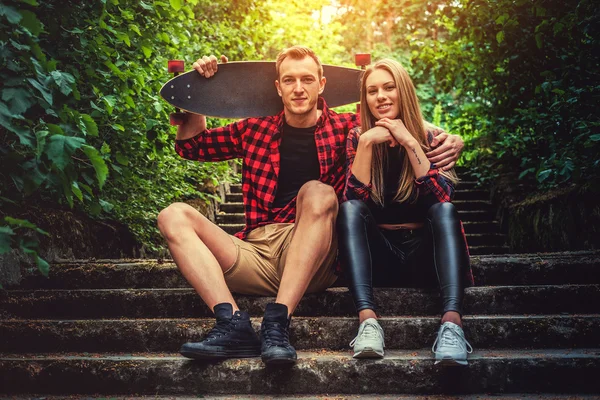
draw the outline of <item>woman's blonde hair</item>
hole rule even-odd
[[[399,114],[395,117],[402,120],[408,130],[418,142],[425,153],[431,150],[426,138],[426,123],[423,119],[419,103],[413,83],[406,70],[397,61],[390,59],[383,59],[366,68],[361,81],[360,108],[361,128],[362,132],[366,132],[375,126],[375,119],[367,103],[366,81],[370,74],[377,69],[385,70],[391,74],[398,92],[399,102]],[[372,199],[376,204],[383,205],[385,188],[384,167],[387,163],[388,151],[398,151],[406,153],[405,148],[390,148],[388,143],[375,145],[371,167]],[[408,157],[404,156],[402,164],[400,177],[396,194],[394,198],[394,202],[416,201],[415,193],[416,189],[414,184],[415,174]],[[455,171],[439,171],[444,176],[454,183],[458,181]]]

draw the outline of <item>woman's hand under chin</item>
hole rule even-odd
[[[411,133],[410,133],[401,119],[395,119],[383,118],[374,123],[378,126],[386,128],[391,134],[398,143],[404,147],[411,145],[415,140]]]
[[[398,142],[388,129],[382,126],[375,126],[362,134],[359,140],[366,144],[371,145],[383,143],[388,143],[390,147],[394,147],[398,145]]]

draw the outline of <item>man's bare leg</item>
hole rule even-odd
[[[167,243],[173,259],[183,275],[212,311],[215,305],[221,303],[228,303],[232,304],[234,312],[239,310],[230,291],[225,283],[224,272],[233,265],[236,259],[236,248],[228,234],[205,217],[192,207],[184,203],[175,203],[162,210],[158,217],[158,226]]]
[[[246,357],[256,357],[261,354],[260,341],[252,326],[248,313],[239,310],[225,282],[224,271],[232,266],[236,259],[236,246],[228,235],[190,206],[182,203],[174,203],[159,214],[158,221],[159,227],[168,244],[174,260],[184,276],[192,285],[200,296],[215,314],[216,323],[202,341],[184,343],[179,351],[184,357],[206,360]]]
[[[299,192],[296,207],[296,220],[292,239],[289,246],[286,262],[277,297],[276,302],[287,306],[289,314],[292,314],[308,287],[315,274],[324,261],[331,247],[332,243],[338,209],[338,201],[334,189],[330,186],[317,181],[311,181],[303,185]]]

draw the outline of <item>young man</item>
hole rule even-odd
[[[276,61],[277,77],[275,85],[285,110],[275,116],[245,119],[226,126],[207,130],[205,116],[190,114],[185,124],[178,128],[175,147],[179,155],[190,160],[218,161],[236,158],[243,158],[242,181],[246,222],[246,228],[231,237],[190,206],[182,203],[171,204],[158,215],[159,228],[180,271],[215,314],[217,323],[203,341],[183,344],[180,353],[189,358],[214,359],[261,356],[266,364],[293,363],[297,357],[295,349],[289,344],[289,328],[291,316],[304,293],[323,291],[334,283],[337,277],[332,267],[337,249],[334,229],[338,206],[345,184],[345,148],[347,133],[358,124],[355,114],[338,114],[328,108],[320,96],[326,84],[321,63],[313,51],[300,45],[281,51]],[[248,313],[239,310],[231,292],[256,295],[277,296],[275,302],[267,305],[262,323],[260,340],[252,328]],[[436,140],[444,143],[431,156],[430,161],[453,166],[463,145],[459,137],[442,133]],[[217,57],[211,56],[197,60],[192,66],[208,79],[218,71]]]

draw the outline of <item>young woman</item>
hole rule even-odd
[[[461,305],[464,287],[473,283],[467,247],[461,223],[451,201],[457,179],[454,171],[441,171],[428,161],[424,153],[430,150],[428,143],[433,136],[424,123],[413,83],[404,68],[394,60],[384,59],[367,68],[361,81],[361,126],[350,132],[347,143],[348,178],[345,194],[346,202],[342,203],[338,217],[338,234],[340,254],[360,320],[358,335],[351,343],[356,358],[381,358],[384,354],[384,333],[377,320],[372,286],[413,287],[439,286],[443,305],[441,324],[433,348],[437,363],[467,365],[467,353],[473,351],[463,335]]]

